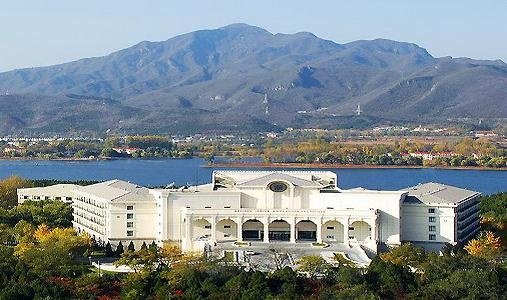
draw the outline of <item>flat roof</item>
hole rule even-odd
[[[402,190],[408,191],[408,195],[405,198],[404,203],[411,204],[456,204],[473,196],[480,195],[480,193],[478,192],[456,187],[439,183],[429,182],[427,183],[419,184],[415,186],[403,189]]]

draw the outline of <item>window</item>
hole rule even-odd
[[[132,228],[133,226],[133,222],[127,222],[127,228]]]
[[[335,209],[332,207],[327,207],[327,209]]]
[[[436,235],[434,234],[429,234],[429,240],[436,240]]]
[[[187,210],[188,209],[192,208],[190,206],[186,206]]]
[[[72,197],[66,197],[66,198],[67,201],[71,201],[72,199]]]
[[[133,210],[133,206],[131,205],[129,205],[125,208],[128,210]]]
[[[332,235],[329,235],[325,237],[328,239],[332,239],[336,238]]]
[[[50,200],[50,197],[48,196],[44,196],[44,200]]]
[[[211,229],[211,225],[205,225],[204,228],[207,229]]]
[[[283,182],[276,181],[271,183],[268,186],[269,189],[274,192],[283,192],[287,190],[288,186],[287,184]]]
[[[433,231],[431,232],[436,231],[436,226],[432,225],[429,226],[429,231]]]
[[[435,208],[429,208],[428,211],[428,213],[435,213]]]
[[[231,226],[229,225],[224,225],[224,229],[231,228]]]
[[[61,200],[61,197],[55,197],[55,200]]]
[[[328,226],[327,229],[330,230],[334,230],[334,227],[330,226]]]
[[[205,206],[205,208],[211,208],[211,206]]]
[[[126,219],[133,219],[134,218],[134,214],[132,213],[127,213],[126,217],[128,218]]]
[[[348,230],[354,230],[354,227],[348,227]]]
[[[224,234],[224,237],[230,237],[230,234]]]
[[[23,196],[24,199],[28,199],[29,197],[25,195],[26,196]]]
[[[225,209],[230,208],[231,208],[231,206],[224,206],[224,208],[227,208]]]
[[[132,231],[127,231],[127,236],[131,237],[132,236],[134,235],[134,232]]]
[[[436,222],[436,217],[429,217],[429,222]]]

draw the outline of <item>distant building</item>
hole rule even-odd
[[[139,148],[128,148],[130,147],[120,148],[116,147],[111,149],[119,154],[126,154],[131,155],[136,152],[143,150]]]
[[[77,186],[67,188],[65,199],[71,199],[74,212],[74,228],[80,232],[88,232],[97,240],[114,244],[134,242],[137,247],[144,242],[176,242],[186,251],[203,249],[205,245],[240,242],[275,243],[286,243],[287,247],[295,243],[337,243],[348,246],[358,245],[376,253],[380,247],[398,245],[403,241],[422,242],[440,246],[443,242],[455,243],[470,238],[478,229],[477,193],[453,187],[430,183],[398,191],[379,191],[360,188],[345,190],[338,188],[336,174],[328,171],[227,171],[214,171],[209,184],[176,190],[168,189],[150,189],[120,180],[112,180],[83,187]],[[64,188],[57,185],[50,187],[18,190],[20,202],[29,199],[40,200],[44,199],[63,200],[61,192]]]
[[[413,157],[419,157],[425,160],[430,160],[438,158],[450,158],[454,156],[456,156],[456,154],[452,152],[441,152],[437,153],[425,152],[410,152],[410,153],[403,155],[405,156],[407,155]]]

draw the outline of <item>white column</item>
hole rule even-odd
[[[344,233],[343,240],[345,245],[349,246],[349,219],[347,218],[348,219],[344,219],[342,223],[343,223],[344,229],[343,235]]]
[[[213,244],[216,243],[217,239],[216,238],[216,226],[217,222],[216,220],[216,216],[213,216],[211,222],[211,241]]]
[[[295,218],[291,218],[291,222],[289,222],[290,226],[290,241],[291,243],[295,243],[296,241],[296,225]]]
[[[242,230],[243,218],[241,217],[237,219],[237,241],[241,242],[243,241],[242,234]]]
[[[317,226],[316,231],[316,237],[317,243],[322,243],[322,219],[318,219],[316,223]]]
[[[370,235],[372,240],[376,242],[377,238],[377,226],[376,221],[374,218],[371,226],[370,224],[371,230]]]
[[[185,233],[185,238],[186,240],[184,244],[187,245],[188,250],[192,250],[193,245],[192,240],[192,217],[190,216],[186,216]]]
[[[263,240],[265,243],[269,243],[269,218],[266,218],[264,221],[264,238]]]

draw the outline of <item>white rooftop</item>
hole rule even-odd
[[[22,193],[24,194],[39,195],[67,195],[71,194],[72,191],[78,187],[80,187],[78,185],[70,184],[57,184],[55,185],[48,186],[44,187],[24,188],[17,189]]]
[[[456,204],[473,196],[480,195],[479,192],[472,191],[439,183],[429,182],[430,183],[419,184],[415,186],[404,189],[409,192],[404,201],[404,203],[417,204],[421,203],[430,204]]]
[[[77,191],[83,192],[109,201],[115,201],[119,200],[123,201],[136,200],[140,200],[155,201],[154,197],[150,194],[150,190],[148,188],[134,184],[125,181],[114,179],[116,180],[112,180],[90,185],[82,187],[80,187]]]

